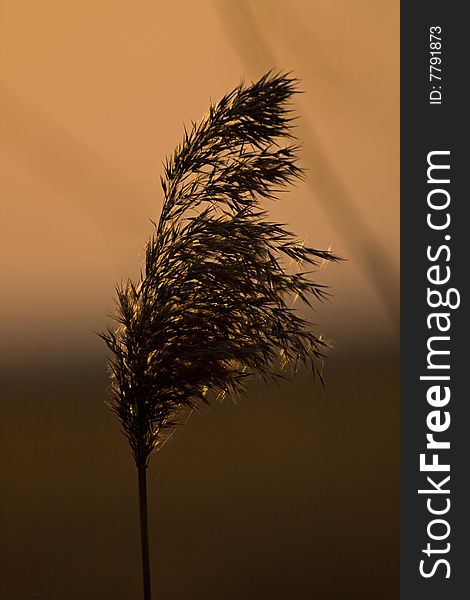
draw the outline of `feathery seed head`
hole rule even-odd
[[[183,135],[183,141],[165,163],[162,184],[164,200],[160,218],[146,247],[145,268],[139,283],[129,282],[118,288],[116,318],[119,327],[102,335],[111,352],[111,404],[129,441],[137,464],[146,464],[152,451],[175,426],[182,411],[207,401],[207,392],[221,397],[243,393],[247,376],[258,374],[266,381],[277,380],[285,368],[295,368],[302,363],[310,365],[316,374],[325,343],[311,331],[310,323],[287,304],[296,296],[309,305],[314,297],[320,300],[326,296],[324,287],[314,282],[306,272],[290,273],[285,265],[286,261],[315,266],[337,258],[330,252],[308,247],[280,224],[269,222],[262,200],[271,199],[288,184],[303,176],[296,159],[297,146],[293,144],[289,101],[296,90],[297,81],[289,76],[270,72],[251,85],[241,84],[209,109],[208,114]]]

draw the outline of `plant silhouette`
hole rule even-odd
[[[328,295],[324,287],[311,279],[311,273],[303,271],[301,265],[317,266],[325,260],[338,260],[331,252],[307,247],[281,224],[270,222],[261,202],[272,199],[288,184],[304,176],[297,164],[297,147],[293,141],[290,99],[297,91],[297,81],[288,75],[270,72],[251,85],[242,83],[211,107],[201,121],[185,131],[183,140],[165,164],[162,182],[164,201],[160,218],[146,247],[145,267],[138,282],[129,281],[117,289],[115,320],[118,326],[101,335],[110,349],[111,408],[116,414],[130,445],[138,470],[144,591],[145,600],[151,599],[147,511],[146,470],[151,453],[160,446],[186,412],[213,397],[235,396],[246,392],[246,379],[256,374],[269,383],[295,371],[302,364],[308,365],[319,377],[325,342],[313,333],[309,321],[300,316],[290,304],[297,296],[307,304]],[[290,269],[289,263],[298,263],[298,269]]]

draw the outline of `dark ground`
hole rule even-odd
[[[355,357],[337,355],[327,363],[325,393],[306,376],[293,384],[274,390],[255,384],[249,397],[236,406],[229,403],[195,414],[152,461],[149,476],[151,552],[154,600],[286,600],[386,600],[399,598],[399,396],[398,353],[374,351]],[[125,441],[112,414],[104,406],[106,379],[104,369],[94,373],[83,365],[69,370],[63,368],[4,375],[1,426],[2,460],[0,596],[6,600],[141,600],[136,472]]]

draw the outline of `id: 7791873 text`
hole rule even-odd
[[[441,36],[442,30],[440,26],[432,26],[429,30],[429,80],[432,85],[429,96],[429,103],[435,105],[440,105],[442,102],[442,40]]]

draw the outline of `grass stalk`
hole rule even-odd
[[[147,488],[147,480],[146,473],[147,467],[143,461],[137,468],[138,474],[139,511],[140,518],[141,550],[144,600],[151,600],[151,588],[150,565],[149,540],[148,523]]]
[[[211,107],[203,119],[184,132],[183,140],[165,163],[162,180],[163,204],[160,217],[146,246],[145,265],[137,282],[130,280],[118,286],[114,325],[101,335],[110,350],[111,408],[116,414],[133,453],[138,472],[139,503],[144,600],[151,600],[146,468],[151,455],[158,450],[190,410],[214,400],[245,395],[247,377],[257,377],[268,383],[281,381],[304,365],[321,378],[324,351],[329,345],[312,331],[311,323],[290,305],[299,297],[307,306],[330,295],[312,276],[312,269],[320,268],[325,261],[339,260],[333,253],[308,246],[282,224],[271,221],[263,203],[274,199],[283,188],[305,177],[297,159],[298,146],[293,140],[292,96],[298,92],[296,79],[271,71],[249,86],[243,82]]]

